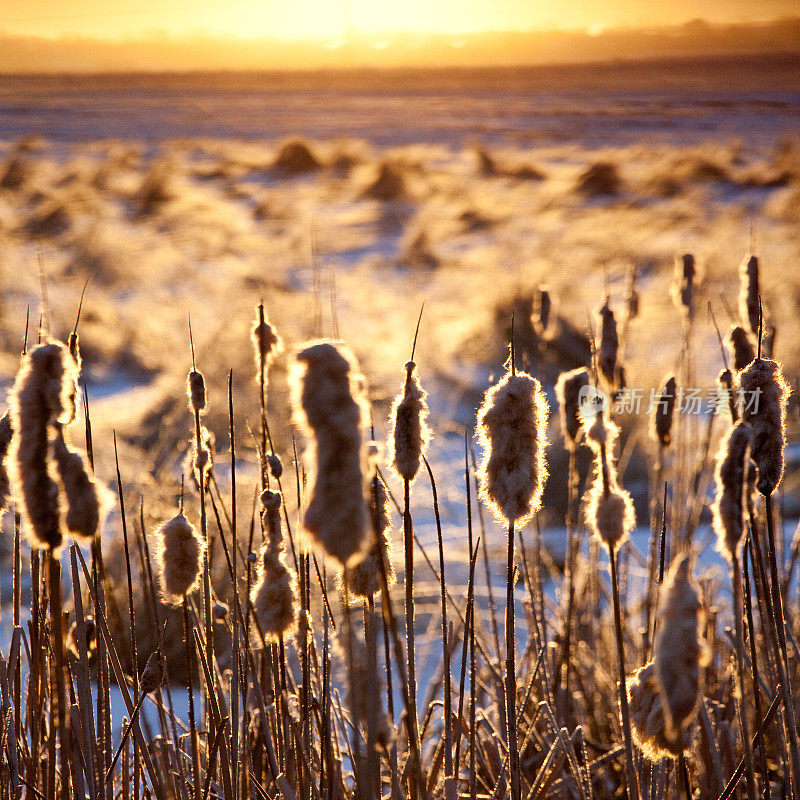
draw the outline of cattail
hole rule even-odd
[[[49,472],[49,429],[52,424],[66,422],[69,418],[69,397],[72,363],[66,348],[61,342],[51,341],[39,345],[24,357],[9,401],[14,435],[11,441],[10,461],[17,499],[27,524],[26,529],[34,547],[58,550],[62,543],[59,506],[58,487]]]
[[[255,349],[256,371],[256,381],[261,379],[262,369],[266,371],[274,358],[282,351],[283,347],[281,339],[272,326],[265,318],[263,302],[258,305],[256,319],[251,329],[251,340]]]
[[[139,688],[142,695],[150,694],[158,689],[164,682],[166,675],[166,659],[160,647],[149,656],[140,678]]]
[[[373,489],[370,500],[370,508],[373,524],[373,535],[370,547],[357,562],[344,573],[347,577],[347,596],[353,601],[363,600],[374,596],[380,590],[381,560],[383,560],[387,570],[387,584],[391,588],[397,580],[392,562],[391,533],[391,523],[389,509],[389,499],[385,485],[377,474],[373,479]]]
[[[206,392],[204,376],[198,371],[193,369],[188,373],[187,382],[187,394],[190,404],[190,411],[203,413],[206,408]]]
[[[635,319],[639,316],[640,308],[640,296],[636,287],[637,273],[636,266],[632,264],[628,268],[626,289],[624,298],[626,306],[627,320],[629,322]]]
[[[392,422],[392,433],[390,437],[390,451],[389,458],[391,465],[401,479],[413,481],[419,469],[422,457],[427,446],[431,433],[427,423],[428,409],[425,393],[420,384],[415,371],[416,365],[412,360],[405,364],[406,378],[402,394],[398,394],[393,403],[390,418]]]
[[[488,390],[478,414],[478,429],[479,439],[484,449],[484,458],[480,468],[481,494],[498,520],[523,524],[538,511],[547,474],[547,466],[545,458],[546,432],[549,409],[546,397],[538,380],[525,373],[508,374],[497,384]]]
[[[750,474],[748,453],[750,448],[752,431],[749,425],[740,421],[731,427],[721,442],[718,453],[715,475],[716,487],[716,498],[712,508],[713,526],[717,536],[717,549],[731,562],[737,552],[737,548],[744,532],[744,491],[745,469]]]
[[[720,399],[727,399],[729,412],[733,423],[738,419],[738,413],[734,391],[734,381],[733,374],[730,369],[724,368],[719,373],[717,379],[717,384],[720,395]]]
[[[688,748],[691,739],[690,732],[685,729],[681,729],[677,738],[673,739],[667,736],[665,728],[665,716],[662,695],[656,674],[655,663],[651,661],[628,677],[627,686],[631,722],[634,741],[648,759],[654,762],[668,756],[676,757]]]
[[[691,724],[701,693],[701,667],[706,664],[707,655],[705,645],[699,640],[700,620],[700,610],[699,591],[691,574],[689,554],[684,553],[676,557],[662,586],[659,613],[662,624],[654,645],[654,658],[656,675],[660,687],[664,709],[666,739],[679,744],[683,741],[684,732]]]
[[[87,657],[91,658],[96,650],[97,640],[97,633],[96,624],[93,617],[89,615],[84,617],[84,641]],[[80,658],[80,649],[79,628],[77,620],[71,623],[68,631],[66,643],[66,648],[76,659]]]
[[[361,431],[365,417],[364,382],[354,356],[344,345],[321,341],[306,347],[296,357],[298,367],[293,378],[293,402],[296,420],[313,439],[312,458],[315,466],[309,503],[303,521],[305,530],[330,555],[344,565],[361,550],[367,519],[361,464]]]
[[[201,475],[207,483],[208,476],[213,466],[213,460],[215,440],[213,433],[201,424],[199,442],[196,431],[193,438],[192,461],[192,472],[199,487]]]
[[[598,366],[609,384],[614,385],[619,346],[619,341],[615,316],[609,304],[609,300],[607,297],[604,304],[599,310],[601,321],[601,335],[598,350]]]
[[[726,343],[734,363],[734,370],[738,372],[742,370],[755,359],[756,355],[755,345],[752,340],[750,334],[743,328],[739,326],[733,326],[727,338]]]
[[[581,390],[589,385],[590,377],[588,371],[584,368],[579,368],[560,374],[555,387],[556,395],[559,405],[562,430],[567,448],[574,449],[581,429],[580,408]]]
[[[68,388],[69,394],[69,399],[67,407],[69,414],[68,423],[70,423],[75,419],[77,407],[77,398],[79,390],[78,383],[82,366],[79,338],[77,330],[73,330],[68,337],[68,349],[72,362],[72,368],[69,372],[72,383]]]
[[[0,516],[7,508],[10,491],[10,485],[9,478],[5,463],[13,433],[10,412],[7,411],[0,419]]]
[[[758,469],[757,490],[764,496],[770,496],[782,478],[784,466],[785,426],[786,406],[790,391],[779,363],[770,359],[755,359],[739,376],[739,380],[743,399],[742,419],[752,426],[751,457]]]
[[[742,324],[752,333],[757,335],[759,328],[760,306],[759,271],[759,261],[756,255],[746,255],[740,266],[740,279],[739,312]]]
[[[280,493],[266,490],[260,495],[267,529],[267,539],[260,555],[260,567],[256,581],[251,591],[251,600],[253,607],[257,631],[268,641],[277,640],[279,636],[288,635],[296,626],[296,614],[297,606],[296,583],[294,573],[286,565],[283,558],[283,536],[280,512],[282,497]]]
[[[544,338],[548,335],[551,329],[551,323],[554,316],[553,301],[549,287],[545,286],[540,286],[538,290],[534,295],[533,307],[533,311],[531,315],[531,322],[535,331],[539,337]]]
[[[157,557],[162,579],[162,594],[166,602],[176,605],[198,588],[201,576],[205,542],[181,511],[174,517],[162,525],[157,533]]]
[[[61,430],[57,430],[53,446],[53,454],[61,484],[67,504],[65,519],[66,528],[77,541],[90,543],[97,533],[100,519],[100,507],[95,480],[88,474],[81,455],[68,447]]]
[[[675,271],[672,289],[673,300],[683,316],[690,320],[693,318],[695,282],[697,274],[695,258],[692,254],[687,253],[675,259]]]
[[[283,475],[283,466],[280,457],[273,453],[267,457],[267,464],[272,477],[277,480]]]
[[[653,406],[653,412],[651,420],[651,434],[653,438],[663,448],[669,447],[671,440],[671,431],[673,423],[676,399],[676,381],[674,376],[670,375],[666,379],[658,399]]]

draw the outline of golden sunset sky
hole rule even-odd
[[[462,34],[487,31],[576,30],[599,31],[606,28],[680,24],[698,16],[712,23],[733,23],[762,21],[800,13],[800,0],[652,0],[433,0],[231,0],[227,2],[174,0],[38,0],[3,0],[0,4],[0,34],[20,36],[117,39],[166,36],[184,38],[211,36],[225,38],[341,39],[351,36],[408,33]]]

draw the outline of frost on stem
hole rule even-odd
[[[367,417],[364,382],[353,354],[344,345],[320,340],[306,347],[297,354],[292,383],[295,419],[312,441],[310,456],[312,471],[310,498],[303,520],[304,529],[324,551],[344,566],[361,550],[367,521],[367,511],[364,497],[361,461],[362,427]]]
[[[546,431],[549,409],[546,397],[538,380],[525,373],[507,373],[501,381],[487,391],[478,415],[478,437],[485,453],[479,471],[481,495],[498,520],[522,524],[533,516],[540,508],[543,489],[548,474],[545,457]]]
[[[183,514],[181,512],[161,526],[157,533],[157,562],[160,568],[162,594],[165,602],[176,605],[198,588],[201,576],[205,543],[194,527]]]
[[[427,422],[428,410],[425,393],[415,372],[416,366],[412,360],[405,364],[406,379],[403,390],[394,400],[390,416],[392,431],[389,439],[390,445],[389,461],[392,467],[401,479],[413,481],[419,469],[421,460],[430,438],[431,432]]]

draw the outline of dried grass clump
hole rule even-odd
[[[604,162],[600,161],[592,164],[581,173],[575,188],[576,192],[589,198],[612,197],[620,194],[623,186],[617,166],[612,162]]]
[[[707,653],[704,643],[698,638],[701,628],[699,590],[692,576],[689,555],[684,553],[676,557],[663,584],[659,609],[661,627],[654,645],[654,662],[665,712],[665,734],[671,742],[680,743],[692,721],[702,692],[702,676],[701,669],[707,662]]]
[[[393,403],[390,415],[392,429],[390,437],[389,463],[399,477],[412,482],[417,474],[431,435],[431,431],[427,421],[428,415],[427,396],[420,384],[416,371],[416,365],[412,360],[405,364],[406,377],[402,393],[398,394]]]
[[[562,430],[568,449],[573,449],[576,445],[581,428],[580,407],[580,393],[583,388],[589,386],[590,377],[587,369],[581,367],[570,371],[560,373],[555,389],[559,405]]]
[[[272,172],[285,177],[310,173],[318,171],[322,165],[306,143],[299,139],[283,142],[272,165]]]
[[[281,493],[265,490],[261,495],[261,499],[267,532],[267,539],[260,555],[257,579],[251,590],[251,600],[254,612],[256,629],[266,641],[276,641],[281,637],[290,635],[297,625],[297,611],[298,605],[295,573],[286,566],[284,558],[284,542],[280,511],[282,503]],[[258,642],[259,636],[257,632],[254,637]]]
[[[755,360],[740,373],[739,380],[743,398],[742,419],[752,426],[751,457],[758,469],[757,489],[764,496],[770,496],[782,479],[784,467],[785,428],[786,404],[791,393],[779,363],[770,359],[761,358]]]
[[[740,372],[755,359],[756,355],[755,345],[749,333],[743,327],[737,326],[733,326],[726,340],[726,344],[734,362],[733,366],[735,371]]]
[[[53,454],[67,506],[65,517],[66,528],[77,541],[91,543],[98,531],[100,520],[100,505],[96,483],[93,477],[89,475],[81,455],[67,446],[62,430],[58,430],[53,445]]]
[[[757,336],[759,328],[760,308],[759,261],[756,255],[746,255],[740,266],[740,279],[739,312],[742,323],[748,326],[750,332]]]
[[[298,352],[292,377],[293,405],[296,421],[312,440],[311,462],[313,469],[310,498],[303,520],[304,528],[311,538],[331,556],[344,565],[361,550],[367,519],[361,464],[362,428],[367,417],[364,380],[354,356],[344,344],[318,340]]]
[[[156,556],[160,571],[162,596],[165,602],[175,605],[179,604],[199,586],[205,549],[205,542],[183,513],[179,512],[176,516],[162,525],[157,532]]]
[[[675,377],[671,375],[665,379],[664,385],[654,406],[651,421],[651,436],[660,446],[666,448],[671,444],[671,430],[673,424],[677,390]]]
[[[712,508],[713,526],[717,536],[717,548],[728,560],[732,562],[744,532],[745,492],[745,470],[754,477],[754,471],[749,468],[749,453],[752,431],[749,425],[740,421],[731,427],[721,442],[717,456],[715,476],[716,486],[716,498]],[[748,492],[752,495],[753,487],[748,485]]]
[[[654,762],[666,757],[676,757],[688,747],[692,738],[688,729],[681,729],[677,739],[667,737],[663,700],[656,672],[655,663],[651,661],[628,677],[628,697],[633,736],[635,742],[647,758]]]
[[[614,313],[610,306],[608,296],[598,312],[601,319],[601,333],[600,342],[597,348],[598,358],[598,365],[601,372],[611,386],[615,384],[617,362],[619,347],[619,341],[616,322]]]
[[[139,215],[149,215],[155,213],[166,203],[176,198],[176,194],[174,171],[174,166],[169,159],[158,159],[153,162],[144,177],[134,198]]]
[[[24,357],[10,397],[10,411],[14,435],[11,441],[10,463],[16,499],[24,516],[29,537],[34,547],[58,550],[62,544],[58,486],[51,476],[49,447],[51,426],[69,421],[74,414],[70,393],[74,386],[74,364],[65,346],[61,342],[51,341],[39,345]]]
[[[547,477],[547,466],[545,458],[546,432],[549,410],[547,399],[538,380],[525,373],[508,374],[497,384],[488,390],[478,414],[478,436],[485,453],[480,469],[481,495],[498,520],[522,524],[533,516],[540,507],[542,493]]]
[[[409,194],[404,175],[400,166],[388,161],[383,161],[375,178],[361,193],[361,198],[382,201],[398,201],[408,199]]]

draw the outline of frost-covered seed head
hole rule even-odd
[[[100,519],[100,506],[96,482],[89,474],[80,454],[68,447],[60,430],[53,443],[53,454],[67,506],[65,521],[66,528],[78,542],[91,543],[98,531]]]
[[[283,344],[280,337],[270,323],[266,320],[263,302],[259,304],[256,310],[256,318],[251,329],[251,340],[254,345],[256,369],[256,381],[260,380],[262,367],[265,373],[264,378],[272,360],[283,350]]]
[[[165,601],[172,604],[179,604],[187,596],[197,589],[201,576],[205,543],[194,527],[183,514],[180,513],[161,526],[157,533],[157,556],[161,577],[161,589]]]
[[[616,480],[609,480],[608,486],[604,487],[601,473],[598,473],[588,494],[588,501],[586,507],[586,518],[591,530],[613,554],[627,539],[635,526],[635,514],[632,500],[629,493],[616,484]]]
[[[430,437],[430,429],[427,423],[428,409],[425,393],[415,372],[416,366],[412,360],[405,364],[406,377],[402,393],[398,394],[393,403],[390,418],[392,430],[389,440],[389,459],[392,467],[401,479],[411,481],[415,478]]]
[[[478,436],[484,451],[484,457],[479,471],[481,495],[498,520],[522,524],[533,516],[539,509],[548,471],[545,458],[546,432],[549,409],[546,397],[538,381],[526,373],[507,373],[501,381],[487,391],[478,415]]]
[[[203,412],[206,408],[206,393],[204,377],[199,371],[193,369],[188,373],[187,382],[187,393],[190,403],[190,409],[194,412]]]

